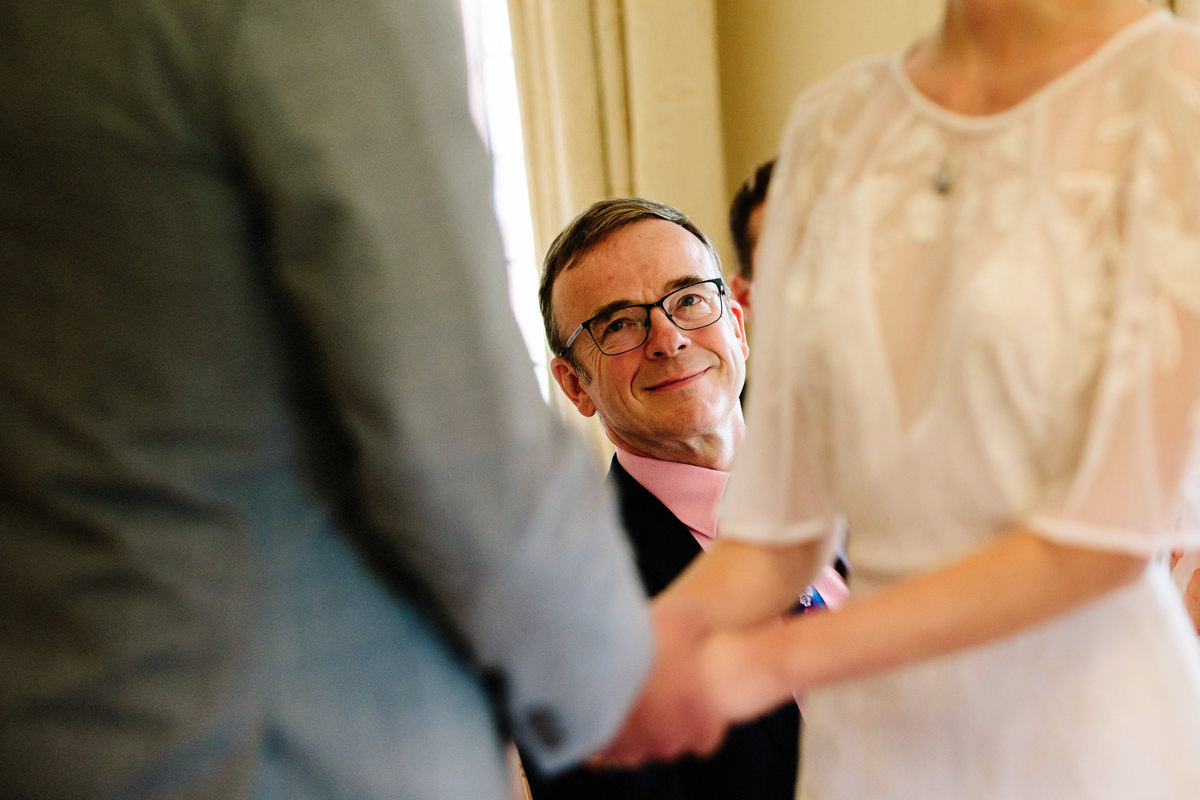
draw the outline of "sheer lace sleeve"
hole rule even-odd
[[[801,324],[813,302],[813,281],[805,266],[806,230],[819,235],[820,223],[813,215],[812,200],[831,159],[821,156],[825,149],[837,145],[844,122],[853,117],[857,102],[869,94],[873,78],[867,69],[845,78],[816,85],[793,109],[769,191],[755,277],[755,326],[751,333],[751,375],[747,413],[748,434],[740,449],[722,506],[720,529],[723,537],[766,543],[788,543],[825,538],[831,559],[845,525],[828,485],[826,430],[814,422],[823,416],[810,407],[812,395],[804,387],[820,378],[813,374],[798,375],[796,352],[806,335]]]
[[[1193,46],[1176,51],[1160,70],[1157,94],[1149,104],[1143,124],[1143,145],[1129,176],[1123,240],[1114,246],[1117,254],[1116,300],[1104,366],[1098,379],[1090,414],[1088,436],[1069,489],[1031,518],[1029,526],[1059,541],[1146,554],[1171,547],[1200,546],[1200,529],[1194,507],[1198,432],[1200,428],[1200,153],[1195,146],[1195,133],[1200,127],[1200,48]]]

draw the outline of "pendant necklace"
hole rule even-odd
[[[940,195],[944,196],[950,193],[954,187],[954,177],[951,171],[948,160],[943,160],[936,173],[933,180],[933,189]]]

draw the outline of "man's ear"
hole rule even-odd
[[[747,358],[749,354],[748,338],[745,326],[746,321],[745,317],[745,313],[741,305],[734,297],[730,297],[729,301],[731,322],[732,322],[736,336],[740,343],[743,354],[743,358]]]
[[[577,409],[582,416],[591,418],[596,412],[596,408],[586,390],[586,384],[582,379],[577,370],[565,359],[561,357],[556,357],[551,360],[549,365],[551,373],[564,394]]]
[[[746,321],[750,321],[752,314],[751,307],[751,301],[752,283],[748,280],[739,272],[735,272],[729,275],[728,283],[732,299],[741,305],[744,317]]]

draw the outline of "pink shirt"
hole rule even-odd
[[[729,473],[688,464],[639,456],[617,448],[616,457],[621,466],[640,484],[658,499],[690,530],[702,549],[707,550],[716,539],[718,511]],[[835,608],[847,597],[848,589],[840,576],[832,567],[826,565],[812,584],[830,608]]]

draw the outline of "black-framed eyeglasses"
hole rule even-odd
[[[604,311],[582,323],[569,337],[557,354],[560,358],[568,351],[582,332],[587,331],[602,354],[612,356],[618,355],[637,349],[647,340],[650,328],[650,313],[655,308],[661,308],[668,319],[681,330],[696,330],[716,323],[723,315],[727,291],[722,278],[713,278],[691,284],[675,290],[653,303],[630,305]]]

